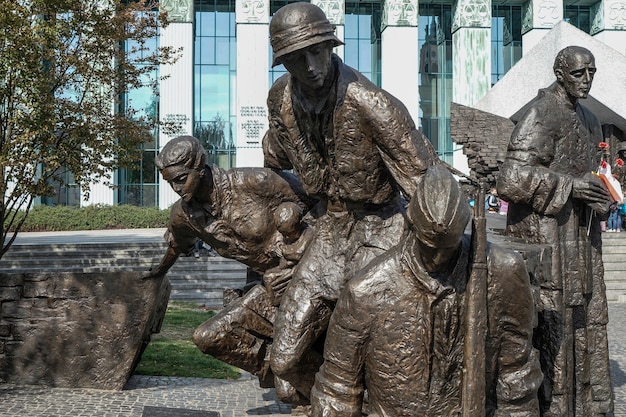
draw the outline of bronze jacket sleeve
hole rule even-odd
[[[501,168],[497,183],[497,189],[499,196],[509,202],[527,204],[531,206],[534,212],[544,215],[554,215],[559,213],[570,197],[572,192],[573,179],[570,175],[558,173],[549,168],[555,157],[555,140],[559,134],[559,123],[549,120],[545,120],[544,106],[536,106],[531,109],[516,126],[513,133],[508,147],[506,159]]]
[[[407,109],[399,100],[385,92],[379,92],[377,97],[369,97],[369,102],[375,105],[362,107],[368,111],[367,116],[372,126],[372,131],[376,133],[374,141],[387,168],[408,199],[413,196],[416,178],[422,175],[428,168],[440,161],[430,142],[416,127]]]

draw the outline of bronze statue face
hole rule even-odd
[[[564,59],[564,64],[554,70],[557,77],[557,79],[563,86],[568,95],[572,98],[579,99],[583,99],[588,96],[596,70],[595,64],[595,60],[592,54],[581,48],[579,51],[578,49]]]
[[[423,241],[417,239],[418,246],[416,255],[420,258],[422,265],[427,272],[439,272],[453,266],[451,263],[455,261],[460,248],[461,238],[460,236],[458,237],[454,237],[443,245],[439,242],[440,246],[435,247]]]
[[[281,62],[293,77],[304,87],[310,89],[317,89],[323,86],[331,71],[331,66],[332,44],[329,40],[325,42],[314,44],[307,47],[290,53],[281,57]]]
[[[175,192],[185,201],[188,202],[193,198],[201,184],[201,182],[203,175],[203,170],[200,171],[195,169],[185,167],[183,164],[179,164],[166,167],[161,171],[163,179],[167,181]]]

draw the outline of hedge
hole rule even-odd
[[[24,232],[33,231],[64,231],[89,230],[147,228],[161,228],[166,226],[169,218],[169,209],[163,210],[152,207],[140,207],[128,205],[112,206],[96,205],[79,208],[68,206],[37,206],[31,209],[20,231]],[[23,211],[17,214],[23,217]]]

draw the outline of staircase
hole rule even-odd
[[[605,271],[604,275],[606,287],[607,297],[609,301],[626,302],[626,230],[619,233],[612,232],[606,232],[602,234],[603,259]]]
[[[13,245],[0,261],[0,272],[40,272],[45,271],[90,272],[119,270],[132,271],[147,271],[150,267],[158,264],[166,249],[165,243],[160,240],[143,242],[116,242],[63,244],[59,243],[25,244]],[[223,304],[223,289],[228,288],[242,288],[246,281],[246,267],[239,262],[221,257],[211,257],[204,253],[198,258],[181,256],[167,274],[172,286],[171,300],[201,304],[209,308],[221,308]],[[626,231],[619,233],[603,233],[603,255],[607,293],[607,297],[610,302],[626,302]]]
[[[37,244],[13,245],[0,261],[0,272],[50,272],[55,271],[78,272],[92,272],[122,270],[127,271],[147,271],[150,267],[158,265],[166,249],[165,242],[126,242],[122,243]],[[236,261],[220,257],[210,257],[204,254],[199,258],[181,256],[167,274],[172,286],[172,290],[170,300],[196,303],[211,308],[221,308],[223,304],[223,288],[241,288],[246,282],[246,266]]]

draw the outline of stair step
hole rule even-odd
[[[0,262],[0,272],[35,272],[60,270],[78,272],[101,272],[115,270],[141,271],[158,264],[166,249],[165,241],[144,243],[69,244],[57,245],[52,244],[32,245],[13,245]],[[171,300],[203,304],[210,308],[220,308],[223,304],[222,296],[224,288],[241,288],[246,282],[246,266],[236,261],[221,257],[211,257],[204,255],[199,258],[181,256],[167,274],[172,286]],[[605,269],[605,278],[608,300],[615,301],[626,294],[626,233],[604,233],[603,238],[603,257]]]
[[[167,247],[165,242],[131,243],[120,243],[13,245],[0,261],[0,272],[22,272],[27,273],[47,271],[93,272],[118,271],[145,271],[159,263]],[[202,255],[200,258],[190,257],[180,257],[167,274],[172,286],[170,300],[198,303],[211,308],[221,308],[223,304],[223,288],[239,288],[246,284],[247,267],[241,263],[227,258]]]

